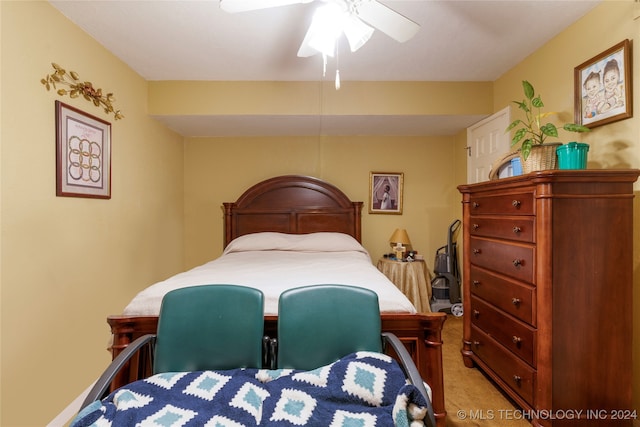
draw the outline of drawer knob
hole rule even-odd
[[[473,345],[476,347],[480,346],[481,343],[479,341],[475,341],[474,340]]]
[[[472,204],[473,208],[477,208],[481,205],[479,203],[474,201]]]
[[[475,249],[472,249],[473,254],[477,255],[481,253],[481,250],[477,248],[473,248]]]
[[[472,280],[474,281],[472,282],[475,287],[479,286],[480,285],[480,281],[476,280]]]
[[[479,224],[474,223],[472,226],[472,227],[474,231],[479,229],[480,228]]]
[[[473,314],[474,318],[477,318],[475,319],[479,318],[480,314],[480,312],[476,309],[477,310],[473,310]]]
[[[515,268],[516,267],[520,267],[523,263],[524,262],[520,259],[516,259],[512,261],[512,262]]]
[[[518,298],[514,298],[516,297],[512,298],[512,304],[515,306],[519,306],[521,302],[522,301]]]
[[[521,384],[522,379],[521,377],[517,375],[513,375],[513,380],[519,387]]]
[[[517,200],[513,200],[512,202],[512,206],[516,208],[520,208],[521,204],[521,201]]]
[[[513,231],[515,234],[519,234],[521,232],[521,228],[517,226],[514,226],[513,229]]]
[[[518,347],[521,344],[522,340],[522,338],[517,336],[513,336],[512,339],[513,343],[517,345]]]

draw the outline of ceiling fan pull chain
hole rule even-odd
[[[336,61],[336,69],[335,86],[335,90],[339,90],[341,85],[339,71],[339,50],[338,41],[336,38],[335,45],[335,49],[336,55],[335,53]]]
[[[327,56],[324,52],[322,55],[323,59],[323,77],[326,77],[327,59]]]

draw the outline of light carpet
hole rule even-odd
[[[464,366],[461,351],[463,319],[449,315],[444,325],[443,332],[443,359],[445,398],[445,402],[447,413],[447,427],[465,426],[518,427],[530,427],[531,423],[522,417],[522,411],[516,406],[477,368],[468,368]]]

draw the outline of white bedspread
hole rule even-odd
[[[415,313],[416,309],[400,290],[373,266],[366,250],[353,237],[339,233],[316,233],[304,235],[294,235],[278,233],[256,233],[240,237],[229,244],[221,257],[146,288],[137,295],[124,310],[124,315],[158,315],[162,298],[170,290],[194,285],[213,284],[236,284],[260,289],[265,295],[265,315],[277,315],[279,295],[286,289],[313,284],[343,284],[363,287],[375,291],[378,295],[381,312],[404,312]]]

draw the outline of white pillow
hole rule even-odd
[[[367,253],[363,246],[354,238],[348,234],[333,232],[321,232],[306,234],[291,234],[275,232],[261,232],[241,236],[233,240],[225,249],[223,254],[246,251],[267,251],[271,250],[290,251],[317,252],[330,252],[357,251]]]

